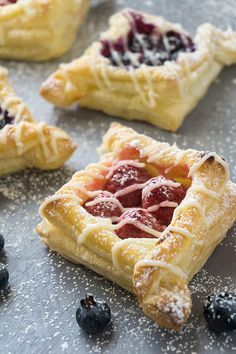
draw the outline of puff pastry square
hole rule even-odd
[[[180,127],[185,117],[197,104],[206,92],[209,86],[225,65],[230,65],[236,62],[236,33],[230,30],[224,32],[209,24],[204,24],[200,26],[194,39],[179,25],[168,22],[162,18],[141,13],[131,9],[126,9],[111,17],[109,30],[101,35],[100,40],[94,43],[87,50],[83,56],[66,65],[62,65],[42,86],[41,93],[47,100],[60,107],[66,107],[78,102],[82,106],[102,111],[108,114],[129,119],[137,119],[149,122],[163,129],[175,131]]]
[[[28,60],[39,61],[46,60],[58,57],[67,51],[71,46],[75,39],[77,32],[85,17],[88,9],[89,0],[0,0],[0,58],[8,58],[20,60]]]
[[[66,160],[70,157],[76,148],[70,137],[62,130],[53,126],[50,126],[43,122],[37,122],[28,108],[14,92],[8,78],[8,71],[0,66],[0,176],[18,171],[28,167],[34,167],[45,170],[55,169],[64,164]]]
[[[191,311],[191,299],[187,283],[202,267],[215,248],[225,236],[227,231],[236,219],[236,194],[235,185],[229,181],[229,172],[225,160],[214,153],[178,149],[175,145],[171,146],[154,140],[118,123],[113,123],[104,138],[100,151],[101,161],[90,165],[73,176],[70,182],[66,184],[53,196],[45,200],[40,209],[42,220],[36,229],[46,245],[71,261],[82,264],[110,279],[126,289],[135,293],[144,312],[160,325],[178,330],[187,320]]]

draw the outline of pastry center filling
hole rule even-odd
[[[14,122],[14,118],[10,116],[9,112],[7,110],[3,110],[0,106],[0,129],[4,128],[5,125],[9,124],[13,124]]]
[[[167,61],[173,61],[177,60],[178,54],[182,52],[191,52],[195,51],[195,45],[191,37],[179,32],[172,30],[163,33],[153,24],[146,22],[143,16],[139,13],[129,12],[127,16],[130,25],[130,29],[126,37],[121,37],[114,41],[104,40],[101,41],[102,46],[101,53],[103,56],[109,59],[112,65],[129,68],[130,67],[138,68],[142,64],[150,66],[158,66],[162,65]]]
[[[106,175],[106,182],[103,190],[96,191],[94,196],[90,198],[84,203],[84,207],[88,212],[94,216],[104,218],[110,218],[114,226],[115,232],[121,239],[132,238],[150,238],[157,237],[171,222],[174,211],[184,198],[191,183],[191,179],[187,177],[187,171],[181,171],[176,176],[171,172],[165,173],[168,169],[164,169],[159,166],[153,164],[149,164],[133,160],[118,160],[113,163]]]
[[[0,0],[0,6],[8,6],[6,5],[14,4],[18,2],[18,0]]]

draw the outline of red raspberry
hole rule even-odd
[[[115,194],[117,192],[123,190],[123,189],[135,184],[142,184],[149,180],[151,177],[144,167],[137,167],[132,165],[134,162],[130,160],[126,160],[124,165],[120,165],[121,161],[116,162],[117,168],[113,169],[113,173],[109,178],[107,182],[106,189],[110,192]],[[128,208],[129,207],[141,207],[141,189],[137,189],[130,193],[120,196],[117,195],[117,197],[124,207]]]
[[[170,184],[175,182],[169,179],[167,179],[163,176],[159,176],[151,179],[147,184],[144,189],[142,193],[142,208],[147,209],[151,207],[156,206],[163,202],[172,202],[178,204],[182,201],[186,194],[186,189],[181,185],[176,184],[176,186],[164,185],[162,184]],[[161,205],[157,211],[150,209],[153,215],[159,220],[161,224],[166,226],[170,224],[173,214],[175,207],[171,206],[167,207],[161,207]],[[157,187],[148,191],[149,187],[157,185]]]
[[[107,201],[102,201],[103,198],[109,198],[116,199],[112,193],[105,191],[100,192],[96,197],[90,199],[86,202],[84,207],[91,215],[106,218],[111,218],[118,217],[122,214],[123,210],[122,205],[120,208],[113,200]],[[88,205],[88,202],[89,203],[97,200],[101,198],[101,202],[100,200],[97,204],[92,205]]]
[[[4,6],[17,3],[18,0],[0,0],[0,6]]]
[[[117,235],[122,239],[133,238],[155,238],[155,236],[146,231],[141,229],[139,226],[146,226],[153,230],[161,232],[163,231],[163,228],[152,214],[147,211],[147,210],[139,208],[131,208],[123,213],[120,219],[122,224],[122,221],[127,220],[127,223],[115,230]]]

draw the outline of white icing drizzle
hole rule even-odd
[[[150,183],[145,183],[145,186],[142,191],[142,199],[144,199],[145,198],[147,194],[151,193],[153,190],[161,187],[164,186],[175,188],[177,188],[181,186],[181,184],[176,182],[174,182],[170,180],[160,180],[160,182],[156,183],[155,182],[151,183],[148,181]]]
[[[133,192],[137,190],[142,189],[145,187],[146,183],[142,183],[144,184],[134,184],[117,191],[114,195],[115,195],[116,198]]]
[[[148,98],[146,98],[145,91],[142,85],[140,84],[135,71],[132,67],[128,68],[130,75],[132,81],[134,86],[134,89],[138,94],[142,102],[149,107],[154,108],[156,103],[155,98],[156,94],[155,94],[153,86],[152,77],[145,65],[143,65],[144,69],[142,70],[147,86],[147,94]],[[108,72],[107,65],[104,60],[96,68],[93,63],[88,60],[89,65],[96,84],[99,89],[102,90],[109,88],[111,90],[112,84],[107,73]],[[137,31],[134,20],[128,11],[123,12],[130,22],[134,32],[136,33],[136,37],[146,56],[148,56],[152,62],[152,57],[151,52],[146,50],[144,42],[141,35]],[[107,40],[109,45],[112,58],[119,68],[120,67],[126,69],[121,60],[119,53],[115,49],[111,41]],[[129,51],[127,44],[126,38],[124,36],[123,41],[126,51],[127,59],[128,57],[135,68],[139,62],[136,54]],[[101,68],[102,79],[101,80],[97,72],[97,68]],[[98,48],[96,48],[97,54],[99,58]]]
[[[171,72],[174,78],[175,79],[179,89],[179,93],[182,98],[185,94],[185,82],[184,78],[180,76],[181,72],[180,66],[178,64],[171,61],[166,61],[164,64],[167,69]]]
[[[189,198],[187,199],[182,201],[179,208],[175,210],[177,211],[176,212],[180,211],[181,209],[195,207],[199,212],[201,216],[206,225],[207,223],[207,221],[205,213],[203,210],[203,208],[200,203],[193,199],[189,199]]]
[[[207,188],[202,185],[197,185],[199,186],[193,186],[191,187],[191,191],[201,192],[209,196],[214,199],[219,199],[220,196],[219,193],[213,191]]]
[[[149,73],[148,68],[145,68],[144,64],[142,64],[141,67],[143,67],[143,71],[142,72],[146,80],[148,90],[147,95],[148,93],[149,103],[150,108],[154,108],[156,105],[155,97],[157,96],[157,95],[154,90],[153,84],[152,77]]]
[[[221,164],[225,171],[226,175],[225,179],[225,183],[228,181],[229,177],[229,169],[227,163],[219,156],[214,152],[210,152],[204,156],[190,168],[188,176],[190,176],[190,177],[206,162],[210,157],[214,157],[215,161],[216,161],[220,164]]]
[[[148,233],[153,236],[157,238],[159,238],[161,234],[161,232],[155,230],[145,225],[141,222],[140,221],[129,218],[128,218],[121,220],[118,224],[114,226],[114,230],[117,230],[124,226],[124,225],[129,224],[130,224],[147,233]]]
[[[51,153],[49,147],[48,149],[46,138],[44,132],[45,126],[46,128],[46,124],[45,122],[41,122],[37,124],[36,127],[35,126],[38,136],[39,140],[43,150],[44,156],[47,162],[50,162],[51,160]]]
[[[5,125],[3,129],[0,130],[0,143],[5,144],[6,144],[7,140],[8,130],[9,130],[11,126],[9,125]]]
[[[176,265],[171,264],[163,261],[148,259],[144,259],[139,261],[138,261],[135,266],[135,270],[138,267],[147,267],[162,268],[184,279],[187,279],[187,277],[185,273],[183,272],[181,268]]]
[[[107,67],[105,62],[103,61],[102,60],[100,66],[101,70],[101,74],[104,82],[107,87],[107,88],[111,90],[112,88],[112,83],[110,79],[109,78]]]
[[[57,130],[53,132],[55,133],[51,135],[51,138],[49,142],[50,142],[50,145],[55,156],[57,156],[59,154],[57,141],[61,138],[61,139],[65,138],[63,139],[67,138],[66,134],[63,132]]]
[[[165,231],[165,232],[169,231],[170,232],[174,232],[179,234],[183,236],[186,236],[188,238],[193,238],[192,232],[191,234],[189,231],[186,230],[186,229],[175,226],[173,226],[169,225]]]
[[[109,47],[112,58],[116,63],[119,66],[123,68],[124,68],[123,64],[120,58],[119,54],[115,49],[111,41],[110,40],[106,41],[108,42]]]
[[[22,120],[23,114],[26,107],[25,106],[23,102],[21,102],[17,107],[17,109],[15,115],[15,119],[16,123],[17,123]]]
[[[80,183],[72,183],[70,182],[66,184],[65,183],[64,187],[70,187],[75,188],[84,194],[90,197],[94,197],[101,193],[102,191],[103,193],[103,190],[89,191]]]
[[[139,80],[138,80],[136,72],[134,68],[130,67],[129,70],[130,76],[132,80],[134,88],[134,89],[138,94],[143,104],[152,108],[155,107],[155,100],[154,103],[154,107],[153,104],[153,99],[154,93],[148,95],[149,98],[152,97],[152,99],[151,101],[146,99],[145,92],[142,85],[139,84]],[[143,73],[145,70],[144,68]]]
[[[154,143],[147,147],[143,149],[142,153],[142,157],[145,156],[147,156],[147,162],[152,163],[150,162],[155,162],[159,159],[162,159],[167,153],[172,152],[172,148],[169,144],[165,144],[165,148],[164,146],[164,142],[161,148],[156,146],[155,141]]]
[[[150,212],[154,212],[158,210],[163,207],[169,207],[176,208],[178,205],[178,203],[168,201],[164,201],[157,205],[154,205],[148,208],[149,213]]]
[[[4,100],[1,104],[3,110],[8,110],[9,114],[15,118],[15,123],[17,123],[25,118],[23,115],[24,110],[26,109],[26,105],[16,96],[12,94],[11,95],[4,97]],[[14,112],[11,108],[12,105],[15,105],[14,110]]]
[[[143,168],[145,167],[145,163],[138,162],[133,160],[120,160],[120,161],[112,166],[109,170],[108,174],[106,175],[106,179],[109,179],[118,168],[129,165],[130,166],[139,168]]]
[[[83,244],[85,243],[87,238],[91,232],[97,231],[101,228],[104,228],[108,230],[113,230],[113,226],[109,221],[110,220],[106,219],[108,221],[103,220],[102,220],[98,222],[98,221],[94,224],[87,225],[83,230],[81,234],[77,236],[77,241],[79,244]]]
[[[187,150],[183,151],[182,150],[178,150],[178,152],[176,154],[176,158],[174,164],[169,167],[165,169],[165,174],[168,174],[171,170],[177,166],[181,165],[180,164],[180,163],[184,157],[188,152]],[[173,148],[177,148],[176,143],[175,145],[174,143]]]
[[[112,261],[115,268],[121,273],[129,280],[132,280],[132,276],[127,274],[122,268],[118,260],[118,253],[120,249],[124,246],[128,246],[133,243],[133,239],[130,238],[130,239],[121,240],[115,243],[115,244],[112,248]]]
[[[106,89],[106,85],[104,85],[104,79],[100,79],[99,74],[97,71],[97,70],[99,67],[99,65],[98,64],[94,64],[88,56],[87,62],[89,66],[91,72],[97,87],[102,91],[104,91]]]
[[[136,148],[140,145],[140,141],[137,139],[132,140],[129,144],[130,146],[131,147]]]
[[[24,152],[24,144],[22,142],[22,131],[24,127],[24,125],[22,124],[18,124],[17,126],[16,124],[15,131],[15,141],[17,149],[17,152],[20,157]]]
[[[91,201],[86,203],[85,205],[88,206],[92,206],[96,205],[100,203],[104,203],[105,202],[115,204],[119,209],[120,207],[121,212],[124,212],[125,209],[120,202],[116,198],[112,197],[101,197],[97,198]]]
[[[58,200],[63,199],[70,199],[80,203],[81,201],[81,199],[79,197],[72,194],[56,194],[54,195],[49,197],[44,201],[40,207],[39,212],[39,213],[42,218],[44,217],[43,212],[44,208],[51,203]]]
[[[158,150],[160,150],[160,148],[157,148],[156,143],[157,142],[152,142],[140,150],[140,156],[143,157],[148,157],[153,153],[154,153]],[[147,162],[149,162],[148,159]]]

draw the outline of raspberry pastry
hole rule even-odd
[[[68,135],[60,129],[52,126],[48,126],[45,122],[36,122],[28,108],[19,97],[16,96],[8,79],[8,74],[6,69],[0,67],[0,176],[18,171],[28,167],[34,167],[47,170],[55,169],[64,164],[67,159],[72,155],[76,147]]]
[[[128,8],[111,17],[109,30],[101,35],[100,40],[92,44],[83,56],[66,65],[62,65],[42,86],[41,93],[47,100],[58,106],[66,107],[78,102],[81,106],[103,111],[108,114],[130,119],[137,119],[149,122],[161,128],[175,132],[181,125],[186,115],[191,111],[206,92],[209,86],[225,65],[230,65],[236,62],[236,33],[229,30],[224,32],[209,24],[204,24],[200,26],[194,39],[179,25],[168,22],[162,18],[144,14]]]
[[[0,58],[7,58],[23,60],[32,60],[37,61],[46,60],[58,57],[67,51],[71,46],[75,39],[77,31],[84,19],[88,8],[89,0],[12,0],[0,0]]]
[[[90,165],[73,176],[70,182],[66,184],[53,196],[45,200],[40,209],[42,221],[36,228],[46,245],[71,261],[82,264],[107,277],[137,295],[138,300],[145,313],[161,325],[179,330],[189,317],[191,310],[191,300],[188,283],[191,279],[202,267],[215,248],[221,241],[236,219],[236,187],[229,179],[228,167],[224,159],[214,153],[189,150],[184,151],[164,143],[158,142],[129,128],[114,122],[104,138],[100,151],[102,161]]]

